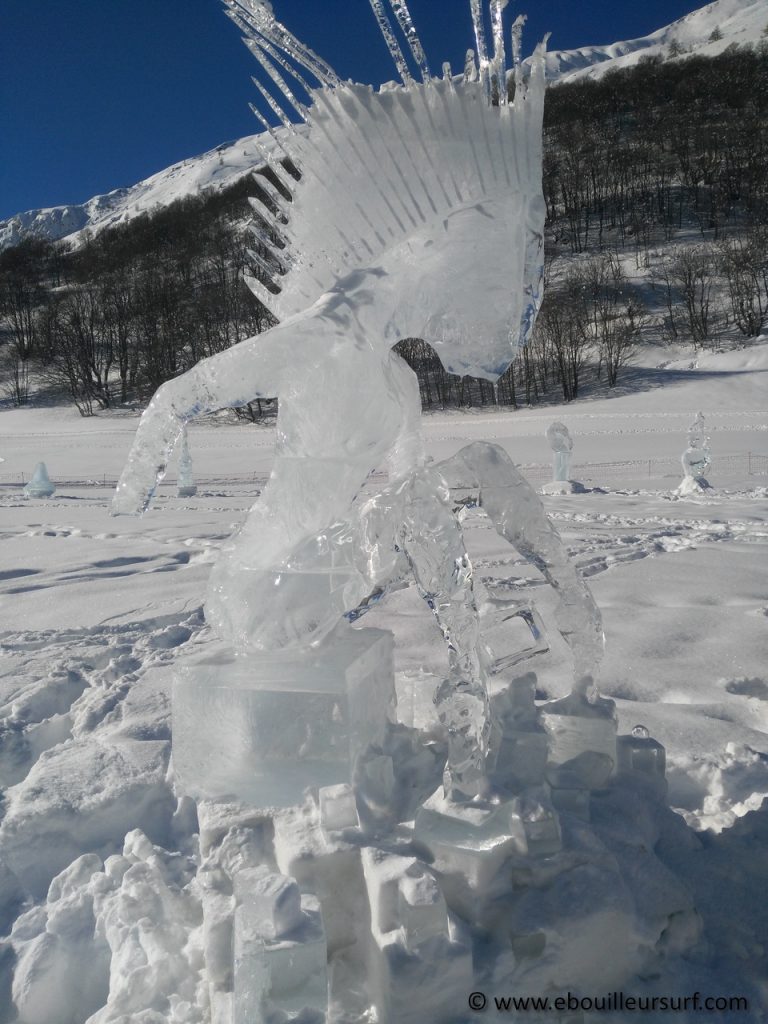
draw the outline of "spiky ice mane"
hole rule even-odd
[[[504,42],[503,11],[507,0],[489,0],[494,54],[487,53],[481,0],[470,0],[478,52],[468,51],[463,77],[454,77],[445,63],[442,78],[434,78],[404,0],[389,0],[408,51],[422,81],[416,82],[382,0],[369,0],[403,83],[379,88],[342,82],[331,67],[276,21],[270,5],[258,0],[224,0],[229,15],[243,32],[244,41],[270,78],[273,90],[253,79],[266,110],[251,107],[274,144],[263,154],[274,181],[258,177],[260,196],[251,200],[259,249],[251,253],[255,273],[245,278],[252,291],[280,320],[305,309],[353,270],[374,265],[382,255],[455,210],[492,198],[540,194],[545,43],[536,48],[529,77],[524,81],[520,63],[520,35],[524,18],[518,18],[512,27],[515,97],[510,102]],[[542,239],[536,231],[529,240],[529,262],[539,260]],[[275,114],[286,130],[274,132],[264,114]]]

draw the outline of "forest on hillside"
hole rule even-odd
[[[489,403],[530,404],[556,396],[572,401],[595,383],[615,388],[638,347],[648,338],[716,346],[724,337],[754,337],[767,324],[768,311],[768,41],[755,47],[730,48],[715,58],[644,59],[635,67],[548,89],[545,110],[544,194],[547,206],[546,286],[544,303],[530,344],[497,384],[446,375],[431,348],[419,339],[404,339],[397,348],[418,373],[424,407]],[[258,174],[227,189],[189,198],[84,239],[77,248],[32,238],[0,253],[0,397],[13,404],[69,398],[85,416],[104,408],[145,403],[159,385],[211,355],[263,330],[275,321],[243,283],[243,270],[255,273],[248,250],[258,248],[248,230],[249,196],[258,190]],[[258,402],[240,413],[256,420],[268,410]]]

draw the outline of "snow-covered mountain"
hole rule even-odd
[[[260,160],[256,136],[248,136],[174,165],[132,186],[94,197],[82,204],[61,206],[24,212],[0,222],[0,249],[33,235],[54,240],[73,237],[86,228],[96,232],[187,196],[231,185],[250,171]],[[547,57],[547,73],[551,81],[571,81],[585,77],[598,78],[609,69],[631,66],[645,56],[660,55],[668,58],[670,46],[675,43],[683,51],[680,60],[690,53],[714,56],[733,43],[741,45],[759,40],[768,24],[768,0],[716,0],[710,4],[647,36],[632,40],[571,50],[552,51]]]
[[[609,70],[632,66],[644,57],[655,56],[670,57],[670,47],[680,47],[680,59],[692,53],[705,56],[715,56],[733,44],[742,45],[758,41],[768,25],[768,0],[715,0],[715,1],[644,37],[600,46],[588,46],[573,50],[556,50],[549,53],[547,59],[547,76],[552,81],[572,81],[583,78],[599,78]]]
[[[27,211],[0,222],[0,248],[17,243],[29,235],[56,240],[69,237],[87,228],[95,232],[127,221],[150,210],[165,206],[184,197],[230,186],[263,162],[260,153],[273,144],[268,137],[253,135],[222,145],[204,154],[181,161],[130,187],[116,189],[104,195],[95,196],[84,203]]]

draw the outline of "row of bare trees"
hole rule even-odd
[[[716,237],[749,221],[768,221],[768,196],[765,169],[768,164],[768,39],[754,48],[730,48],[716,58],[691,57],[671,62],[649,57],[638,67],[610,72],[598,81],[587,79],[550,89],[545,110],[546,140],[544,187],[553,242],[574,254],[604,245],[645,247],[672,239],[678,231],[692,225],[703,237]]]
[[[652,280],[663,296],[667,314],[663,325],[671,338],[688,340],[696,347],[714,345],[723,329],[731,325],[744,337],[755,337],[768,322],[768,225],[754,225],[742,233],[714,243],[674,247],[653,269]]]
[[[5,336],[4,356],[6,391],[17,406],[29,399],[31,368],[46,387],[68,393],[84,416],[117,403],[146,400],[161,384],[198,362],[265,328],[270,319],[266,311],[248,292],[241,277],[247,258],[246,241],[230,217],[203,215],[206,204],[191,202],[162,212],[159,232],[155,219],[87,241],[80,251],[60,259],[59,247],[34,240],[0,254],[0,318]],[[141,236],[148,231],[154,236],[149,241]]]

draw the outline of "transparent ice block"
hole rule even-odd
[[[616,764],[616,736],[617,726],[614,702],[604,698],[589,699],[584,695],[573,692],[566,697],[545,703],[541,708],[542,720],[549,736],[548,781],[555,787],[570,789],[574,788],[599,789],[605,785]]]
[[[235,911],[234,962],[234,1024],[266,1024],[276,1010],[291,1015],[314,1009],[322,1020],[327,1008],[327,952],[325,936],[318,902],[314,896],[301,896],[301,921],[291,932],[281,938],[273,939],[263,935],[264,919],[254,904],[242,903]]]
[[[630,735],[624,735],[617,737],[618,770],[623,772],[642,773],[650,776],[665,777],[666,758],[665,749],[660,743],[651,737],[647,729],[643,726],[635,726]]]
[[[226,651],[183,665],[173,683],[173,764],[180,790],[194,798],[233,799],[261,808],[293,806],[302,802],[305,788],[332,786],[350,782],[360,756],[383,740],[394,695],[391,633],[347,628],[334,633],[321,647],[305,652],[282,651],[238,657]]]
[[[444,798],[440,789],[423,804],[416,817],[414,835],[415,845],[427,850],[433,866],[440,873],[460,876],[469,889],[478,892],[484,891],[490,884],[504,861],[514,854],[526,855],[527,841],[523,822],[513,802],[457,804]]]
[[[398,915],[403,931],[406,948],[415,952],[424,942],[439,936],[446,937],[448,932],[447,906],[441,891],[434,877],[422,869],[411,874],[407,872],[398,882]]]

